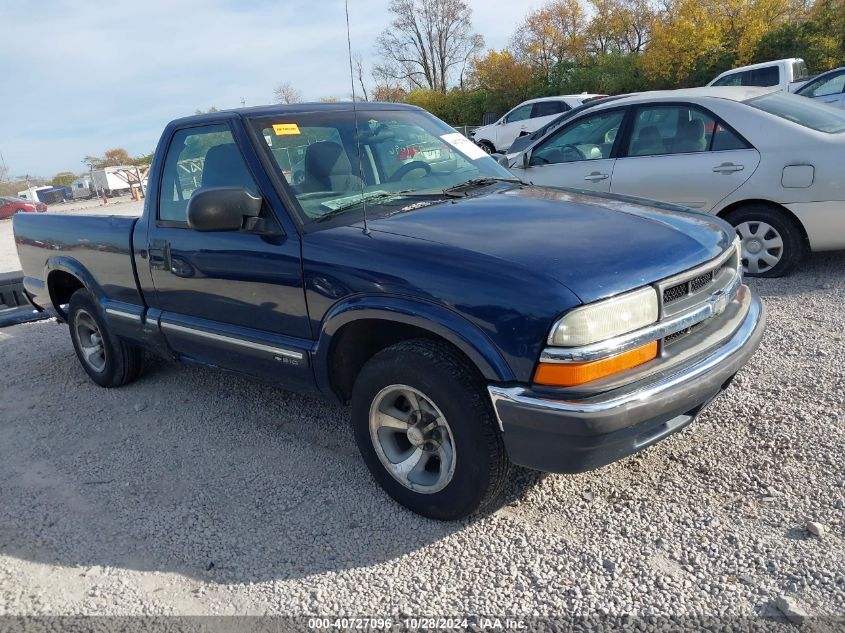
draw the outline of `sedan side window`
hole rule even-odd
[[[534,104],[527,104],[517,108],[508,114],[505,118],[504,123],[513,123],[531,118],[532,106]]]
[[[657,106],[640,108],[635,117],[628,156],[645,156],[699,152],[707,150],[716,125],[715,119],[696,109],[684,106]]]
[[[170,223],[187,224],[187,204],[194,191],[203,187],[219,187],[228,186],[243,187],[257,196],[258,189],[250,173],[227,125],[219,124],[182,129],[174,134],[167,152],[162,176],[158,219]]]
[[[553,164],[589,160],[595,160],[609,158],[620,126],[624,117],[624,110],[597,113],[583,118],[561,129],[540,145],[531,155],[530,164],[535,165]]]
[[[845,88],[845,72],[831,77],[825,78],[809,84],[806,89],[801,91],[801,96],[812,97],[819,97],[842,93]]]

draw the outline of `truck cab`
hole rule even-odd
[[[775,87],[784,92],[794,92],[803,85],[810,78],[805,61],[800,58],[787,58],[740,67],[723,72],[706,85],[709,86],[742,86]]]

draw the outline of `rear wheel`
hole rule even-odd
[[[436,341],[414,340],[399,343],[376,354],[363,368],[353,388],[351,420],[356,441],[363,458],[374,478],[391,497],[412,511],[434,519],[449,520],[461,518],[496,503],[509,473],[509,464],[484,382],[475,369],[458,353],[447,345]]]
[[[90,293],[83,288],[73,294],[70,300],[68,310],[68,323],[73,344],[81,365],[92,380],[99,385],[105,387],[118,387],[133,381],[139,376],[143,368],[143,353],[140,349],[125,342],[110,333],[97,305]]]
[[[741,254],[744,271],[750,276],[769,277],[779,277],[788,273],[798,264],[805,254],[806,246],[801,230],[794,220],[779,208],[763,204],[751,204],[730,212],[726,218],[734,227],[741,240],[742,249]]]

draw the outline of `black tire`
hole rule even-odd
[[[427,517],[440,520],[454,520],[493,506],[500,496],[509,474],[510,466],[484,381],[473,366],[449,345],[435,341],[419,339],[401,342],[381,351],[366,363],[355,382],[352,397],[351,424],[362,457],[376,481],[392,498],[410,510]],[[406,385],[419,390],[441,411],[449,426],[454,445],[454,469],[450,480],[441,490],[430,493],[417,492],[402,484],[382,465],[370,433],[370,408],[379,393],[392,385]]]
[[[740,229],[741,225],[753,227],[758,226],[760,222],[769,225],[781,237],[782,246],[777,263],[767,268],[760,267],[755,271],[746,268],[746,275],[754,277],[762,277],[771,278],[786,275],[800,263],[808,249],[806,241],[800,227],[794,219],[779,207],[762,203],[752,203],[734,210],[726,215],[725,219],[735,227],[739,236],[743,238]],[[747,265],[748,261],[745,257],[746,253],[746,241],[743,239],[743,266]]]
[[[479,147],[481,147],[486,153],[491,154],[496,153],[496,149],[494,145],[490,142],[485,140],[482,140],[477,143]]]
[[[109,388],[118,387],[131,382],[138,378],[142,372],[144,357],[142,350],[127,343],[110,332],[95,300],[87,290],[79,289],[71,297],[68,309],[68,321],[72,341],[80,363],[91,379],[100,386]],[[95,325],[101,340],[103,364],[99,369],[86,359],[86,355],[82,348],[84,344],[90,345],[90,340],[86,343],[80,340],[81,330],[89,329],[86,324],[92,323]]]

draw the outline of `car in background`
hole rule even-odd
[[[507,165],[502,159],[508,160],[513,158],[536,141],[583,111],[599,103],[606,103],[628,95],[618,95],[607,97],[599,97],[587,100],[582,104],[560,115],[544,125],[530,134],[520,136],[513,142],[506,153],[495,153],[494,156],[502,164]]]
[[[748,275],[775,277],[786,273],[797,264],[808,249],[816,251],[845,249],[845,180],[841,176],[841,161],[845,153],[845,113],[799,96],[769,89],[736,87],[732,88],[701,88],[643,93],[597,104],[542,137],[508,164],[516,176],[538,185],[569,187],[655,200],[715,214],[732,223],[742,241],[742,262]]]
[[[799,58],[790,58],[740,67],[721,73],[706,86],[722,86],[771,87],[786,92],[794,92],[804,84],[810,78],[805,61]]]
[[[820,102],[839,108],[845,108],[845,67],[840,67],[818,75],[795,91],[798,95],[814,99]]]
[[[605,95],[583,93],[578,95],[566,95],[533,99],[521,103],[492,124],[477,128],[472,134],[473,141],[489,153],[506,151],[519,136],[530,134],[558,116],[590,100],[604,97]]]
[[[12,217],[15,213],[22,212],[43,212],[47,210],[47,205],[41,202],[30,201],[22,198],[11,196],[0,197],[0,219]]]

